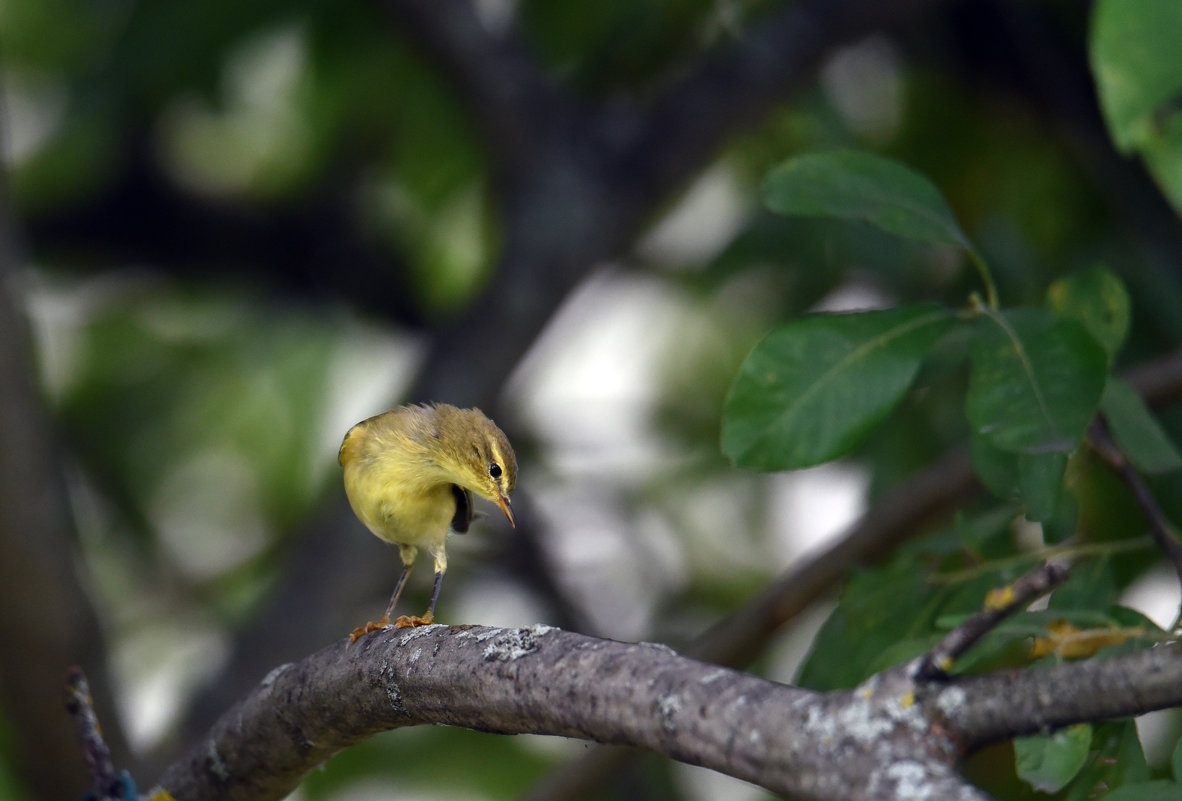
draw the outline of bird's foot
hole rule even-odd
[[[401,616],[394,621],[394,628],[397,629],[433,624],[433,613],[429,611],[423,616]]]
[[[382,630],[390,624],[390,619],[387,615],[375,622],[371,621],[362,626],[356,628],[349,634],[350,642],[354,642],[364,635],[374,631]],[[400,621],[404,618],[399,618]]]

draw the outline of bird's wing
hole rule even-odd
[[[456,501],[456,510],[451,523],[451,529],[459,534],[467,533],[473,518],[473,505],[471,493],[467,490],[453,484],[451,488]]]

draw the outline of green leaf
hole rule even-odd
[[[769,172],[763,184],[764,202],[771,211],[787,215],[825,216],[864,221],[896,236],[927,243],[954,245],[969,251],[974,250],[941,193],[928,179],[895,161],[868,153],[846,150],[805,154],[786,161]]]
[[[1014,745],[1017,772],[1019,777],[1038,790],[1049,793],[1057,792],[1068,784],[1079,772],[1087,761],[1092,738],[1092,727],[1088,724],[1079,724],[1056,732],[1048,736],[1043,735],[1015,738]]]
[[[1182,48],[1177,47],[1182,38],[1182,5],[1175,0],[1099,0],[1093,10],[1090,59],[1095,76],[1103,114],[1111,136],[1122,153],[1140,152],[1147,166],[1178,211],[1182,214],[1182,111],[1178,105],[1182,93]]]
[[[1182,113],[1175,111],[1163,119],[1155,131],[1155,135],[1147,140],[1141,150],[1142,157],[1149,171],[1173,207],[1177,214],[1182,215]]]
[[[1182,784],[1182,739],[1179,739],[1172,754],[1171,765],[1173,775],[1176,782]]]
[[[1124,285],[1114,273],[1102,267],[1096,267],[1067,276],[1054,282],[1047,291],[1048,306],[1059,316],[1077,319],[1104,348],[1111,362],[1125,341],[1131,321],[1131,305],[1128,293]]]
[[[1041,453],[1037,454],[1021,454],[1018,458],[1019,484],[1021,495],[1025,506],[1027,519],[1037,522],[1048,521],[1054,516],[1057,508],[1067,462],[1067,455],[1062,453]]]
[[[975,564],[994,557],[1003,558],[1012,555],[1010,528],[1014,515],[1012,510],[1002,505],[992,505],[985,514],[968,516],[961,510],[957,511],[949,525],[918,540],[914,540],[905,546],[908,553],[931,564],[931,557],[941,558],[952,555],[963,556],[968,554]]]
[[[1052,516],[1041,521],[1044,544],[1049,546],[1061,543],[1076,535],[1079,528],[1079,503],[1075,495],[1069,492],[1062,492],[1059,497],[1056,508]],[[1066,482],[1063,487],[1069,486],[1071,482]]]
[[[914,306],[882,311],[816,315],[794,320],[768,335],[744,361],[726,399],[722,429],[722,451],[739,465],[762,470],[787,470],[813,465],[841,456],[889,413],[909,388],[928,350],[953,321],[949,311],[935,306]]]
[[[974,432],[970,437],[970,457],[974,472],[989,491],[999,498],[1006,500],[1015,500],[1020,497],[1021,491],[1018,482],[1018,455],[1010,451],[1006,451],[996,447],[985,437]]]
[[[1182,787],[1172,781],[1160,780],[1152,780],[1118,787],[1100,797],[1100,801],[1176,801],[1182,797]]]
[[[889,643],[885,645],[883,649],[872,657],[867,665],[866,674],[871,675],[884,671],[892,667],[903,664],[919,657],[932,650],[942,638],[938,633],[929,633],[923,636],[902,639],[892,638]]]
[[[1113,377],[1106,386],[1101,402],[1101,408],[1107,420],[1114,439],[1134,466],[1144,472],[1154,474],[1168,472],[1182,467],[1182,456],[1158,421],[1145,405],[1138,394],[1127,382]]]
[[[1052,592],[1047,608],[1053,611],[1062,618],[1069,613],[1081,613],[1095,611],[1107,611],[1117,600],[1119,592],[1109,558],[1097,557],[1082,562],[1074,567],[1067,581]],[[1110,621],[1089,620],[1085,617],[1071,618],[1071,621],[1085,627],[1105,624]]]
[[[1126,628],[1140,628],[1150,632],[1155,632],[1163,635],[1167,633],[1151,619],[1142,612],[1127,606],[1114,604],[1105,611],[1115,626]]]
[[[855,569],[841,594],[838,604],[818,632],[796,678],[800,686],[822,691],[852,688],[874,672],[872,665],[883,653],[900,641],[912,641],[932,636],[932,624],[945,590],[928,584],[928,566],[912,558],[901,557],[871,569]]]
[[[1094,726],[1092,749],[1094,753],[1093,758],[1063,797],[1063,801],[1095,801],[1097,788],[1115,787],[1149,779],[1149,771],[1145,761],[1134,721],[1128,720],[1099,723]]]
[[[999,449],[1028,454],[1069,452],[1078,444],[1097,410],[1106,379],[1106,354],[1079,322],[1057,318],[1041,310],[1019,310],[1003,314],[987,311],[971,349],[971,368],[966,410],[972,428]]]
[[[1114,784],[1129,784],[1148,780],[1150,776],[1150,771],[1139,736],[1135,721],[1129,720],[1124,722],[1124,730],[1115,752],[1116,768],[1114,774]]]
[[[1138,148],[1151,133],[1158,115],[1182,93],[1182,50],[1177,47],[1182,38],[1182,5],[1174,0],[1141,0],[1131,3],[1126,0],[1099,0],[1093,10],[1090,55],[1105,120],[1115,142],[1123,152]]]
[[[973,433],[970,438],[970,457],[974,472],[990,492],[1003,500],[1020,502],[1024,505],[1026,518],[1032,521],[1045,523],[1055,518],[1062,503],[1061,493],[1067,460],[1063,453],[1020,454],[995,447],[986,436]]]

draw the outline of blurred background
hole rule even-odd
[[[76,798],[87,788],[86,770],[61,703],[61,679],[71,663],[87,670],[116,760],[145,784],[271,668],[320,648],[380,613],[400,567],[396,552],[369,534],[347,509],[335,453],[354,422],[403,402],[429,400],[480,406],[508,432],[520,459],[517,530],[490,514],[471,536],[454,537],[440,620],[509,626],[549,623],[604,637],[685,645],[923,465],[966,441],[962,372],[950,368],[846,461],[790,475],[759,476],[733,469],[718,452],[719,415],[728,385],[744,354],[776,322],[810,309],[866,308],[922,298],[960,306],[978,283],[958,253],[903,244],[858,225],[778,218],[760,210],[759,180],[790,154],[840,145],[890,154],[933,179],[993,267],[1006,305],[1039,304],[1051,279],[1099,263],[1119,273],[1133,294],[1134,328],[1123,365],[1166,353],[1182,340],[1181,232],[1175,215],[1137,161],[1117,155],[1102,125],[1087,58],[1088,2],[773,2],[769,0],[616,0],[587,4],[500,0],[371,3],[0,0],[0,79],[5,191],[0,216],[0,644],[0,798]],[[331,760],[295,793],[298,799],[515,799],[587,744],[423,727],[374,737]],[[651,760],[616,781],[614,798],[750,799],[766,793],[703,770]],[[819,603],[768,643],[754,670],[787,682],[827,606]],[[431,586],[427,568],[413,577],[403,606],[419,612]],[[1166,626],[1177,599],[1150,587],[1139,591]]]

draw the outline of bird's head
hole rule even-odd
[[[460,409],[442,404],[437,407],[439,440],[445,444],[447,466],[454,475],[455,483],[483,498],[497,504],[511,524],[515,525],[510,496],[515,487],[517,468],[515,454],[506,436],[497,425],[478,409]]]

